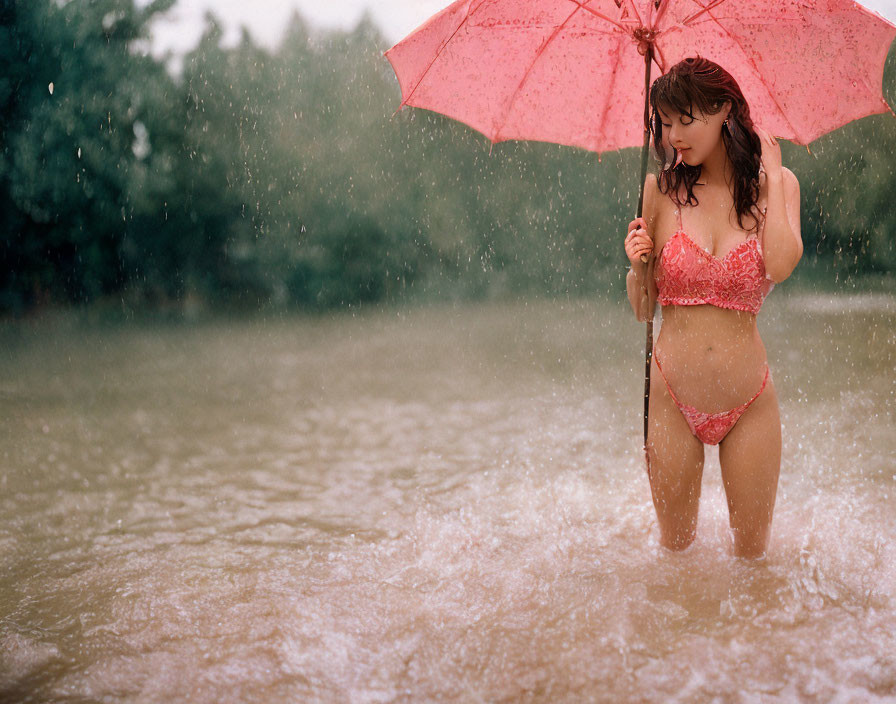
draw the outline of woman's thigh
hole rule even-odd
[[[765,552],[769,538],[781,461],[781,427],[778,400],[774,384],[771,377],[764,390],[742,416],[720,444],[719,456],[734,541],[735,554],[744,556],[758,556]]]
[[[692,433],[684,417],[672,399],[654,361],[651,374],[647,453],[649,478],[652,496],[661,530],[661,541],[667,548],[684,548],[693,540],[696,528],[704,459],[704,446]]]

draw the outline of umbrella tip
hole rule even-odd
[[[407,104],[405,100],[403,99],[400,103],[396,110],[393,113],[390,119],[394,118],[395,116],[405,108]]]

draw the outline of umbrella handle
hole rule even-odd
[[[650,133],[648,128],[649,122],[649,96],[651,65],[653,58],[653,45],[649,42],[645,55],[645,85],[644,124],[645,132],[641,158],[640,194],[638,204],[638,218],[643,216],[644,185],[646,178]],[[645,366],[644,405],[643,428],[645,453],[647,450],[650,382],[653,347],[653,312],[651,308],[646,324]],[[649,305],[648,280],[649,270],[645,274],[642,292]],[[640,258],[642,262],[647,263],[649,258],[645,255]]]
[[[649,402],[651,366],[653,347],[653,319],[652,317],[647,320],[646,327],[645,362],[644,410],[643,428],[644,438],[644,448],[647,449],[648,427]]]

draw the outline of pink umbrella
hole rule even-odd
[[[660,74],[687,56],[699,55],[721,64],[738,81],[757,123],[774,135],[803,145],[855,119],[891,110],[881,92],[884,64],[896,27],[852,0],[574,0],[457,0],[386,52],[403,91],[401,105],[427,108],[464,122],[496,142],[513,139],[555,142],[601,152],[643,144],[644,126],[639,118],[646,95],[644,58],[649,52]]]
[[[423,107],[462,121],[486,135],[494,143],[511,139],[555,142],[601,152],[642,145],[642,189],[647,165],[647,95],[654,66],[660,74],[685,57],[699,55],[719,63],[737,80],[756,123],[775,135],[803,145],[855,119],[892,110],[881,93],[884,64],[896,26],[851,0],[538,0],[457,0],[386,52],[402,88],[401,106]],[[646,444],[649,379],[653,332],[651,319],[647,324],[644,434]],[[637,208],[641,216],[643,191]]]

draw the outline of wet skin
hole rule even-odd
[[[708,306],[672,306],[662,308],[662,329],[654,347],[669,383],[681,402],[709,413],[727,411],[751,399],[761,386],[766,367],[766,352],[753,314]],[[771,375],[765,389],[720,443],[719,455],[730,515],[734,554],[746,557],[760,557],[767,549],[780,467],[781,427],[775,384]],[[647,450],[650,460],[650,485],[664,547],[676,550],[688,547],[695,538],[704,456],[704,445],[695,437],[669,393],[654,361],[651,376]],[[738,225],[730,184],[732,168],[720,133],[729,109],[727,102],[715,116],[696,112],[693,118],[671,110],[661,111],[664,141],[676,149],[684,163],[703,166],[700,180],[693,189],[700,205],[684,208],[684,229],[694,242],[719,259],[746,240],[748,233]],[[635,281],[647,281],[646,311],[653,310],[657,296],[652,267],[663,246],[679,227],[677,207],[671,198],[659,193],[654,178],[649,176],[645,193],[645,217],[631,222],[625,248],[633,264],[629,279],[629,297],[640,318],[646,305]],[[763,162],[771,165],[772,178],[760,177],[759,209],[768,206],[770,188],[778,188],[781,175],[779,148],[767,134],[757,130],[763,140]],[[638,257],[647,252],[652,260],[638,268]],[[745,226],[755,225],[747,216]],[[781,193],[772,194],[780,202]]]

